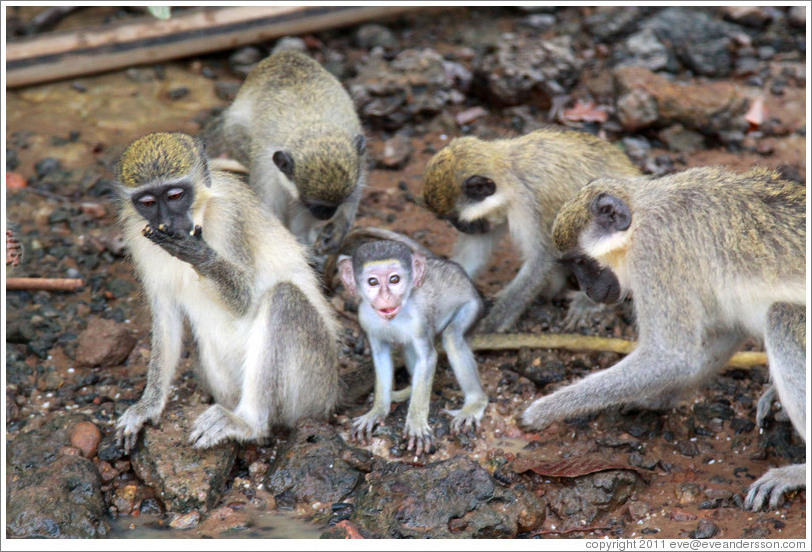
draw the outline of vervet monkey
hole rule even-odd
[[[152,310],[152,348],[144,394],[118,419],[117,430],[126,450],[133,448],[143,423],[160,419],[181,353],[184,317],[188,320],[198,348],[201,376],[216,402],[194,422],[189,441],[196,447],[210,447],[225,440],[260,441],[268,437],[273,425],[291,426],[301,417],[327,417],[336,405],[339,389],[337,366],[337,329],[332,310],[320,291],[320,284],[306,260],[304,249],[280,223],[262,209],[254,193],[224,172],[210,170],[201,142],[182,133],[154,133],[134,141],[124,152],[117,168],[121,226],[133,261]]]
[[[354,219],[366,178],[366,142],[351,98],[338,80],[313,59],[304,54],[291,51],[280,51],[260,62],[247,76],[234,101],[222,114],[222,139],[230,154],[248,169],[250,185],[268,209],[305,245],[313,246],[318,254],[336,250]]]
[[[461,409],[449,411],[453,418],[451,425],[453,434],[477,428],[487,405],[488,399],[481,385],[475,358],[466,340],[466,334],[478,319],[483,304],[473,284],[459,265],[433,255],[407,238],[394,235],[396,241],[386,240],[372,241],[360,245],[351,256],[340,258],[339,268],[344,286],[350,295],[360,297],[359,321],[369,340],[376,373],[373,405],[370,411],[353,421],[353,436],[364,442],[368,441],[376,424],[383,421],[389,413],[393,395],[393,347],[402,346],[406,365],[411,375],[411,396],[403,434],[408,440],[407,450],[414,450],[417,455],[428,452],[431,446],[433,433],[428,421],[431,391],[437,356],[434,341],[439,334],[452,369],[464,395],[464,403]]]
[[[655,408],[669,408],[683,391],[692,389],[717,372],[748,337],[764,338],[776,392],[797,431],[805,438],[806,194],[803,186],[780,179],[777,174],[759,169],[740,175],[715,167],[693,169],[644,182],[607,178],[597,180],[579,191],[560,211],[553,226],[553,244],[567,256],[596,264],[598,270],[575,270],[581,286],[594,301],[611,300],[632,292],[638,328],[638,348],[615,365],[535,401],[522,415],[524,425],[539,430],[558,420],[626,403]],[[745,502],[747,508],[758,509],[768,500],[771,507],[777,506],[784,492],[804,485],[804,465],[771,470],[753,484]]]
[[[562,205],[591,180],[602,176],[631,177],[641,174],[619,148],[604,140],[583,132],[547,127],[513,139],[486,141],[473,137],[456,138],[432,158],[427,168],[422,196],[424,204],[439,217],[450,221],[461,233],[452,259],[462,266],[470,277],[475,278],[488,261],[501,239],[508,233],[520,252],[523,263],[515,278],[499,294],[493,307],[476,328],[480,333],[508,330],[540,293],[553,298],[565,288],[566,270],[555,261],[556,253],[550,238],[553,220]],[[590,303],[581,297],[572,302],[566,321],[567,326],[573,326],[583,315],[582,310]]]

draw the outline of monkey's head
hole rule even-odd
[[[578,280],[580,288],[595,302],[613,303],[619,300],[624,290],[617,274],[626,273],[623,269],[632,229],[632,212],[629,195],[619,181],[605,179],[593,182],[580,190],[578,194],[563,205],[555,219],[552,233],[554,246],[563,253],[561,263],[570,268]]]
[[[349,139],[344,133],[317,133],[310,135],[289,149],[275,151],[272,156],[274,163],[295,188],[292,192],[306,207],[314,217],[320,220],[330,220],[337,210],[353,193],[357,187],[366,148],[365,138],[361,133]]]
[[[506,174],[500,166],[500,161],[486,142],[474,137],[455,138],[431,159],[427,167],[422,195],[422,203],[440,218],[450,221],[461,232],[475,234],[489,232],[494,224],[504,222],[506,198],[499,190],[499,175]]]
[[[412,290],[420,287],[425,280],[426,258],[418,252],[413,252],[406,244],[385,240],[364,243],[358,247],[351,257],[344,257],[338,262],[343,284],[352,297],[358,296],[369,304],[378,316],[388,322],[394,319],[408,300]]]
[[[120,200],[130,202],[136,211],[154,228],[163,228],[170,232],[181,233],[191,233],[194,228],[192,210],[197,196],[203,189],[211,186],[211,180],[204,148],[201,142],[186,134],[161,132],[147,135],[132,142],[124,152],[116,168]]]

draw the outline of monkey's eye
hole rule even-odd
[[[152,195],[148,194],[138,198],[138,202],[145,207],[153,207],[156,202],[156,197]]]
[[[369,278],[368,281],[368,285],[372,287],[374,287],[378,285],[378,283],[379,283],[377,278]]]
[[[169,201],[174,201],[178,200],[182,198],[185,192],[182,188],[174,188],[167,191],[166,196]]]
[[[389,282],[391,284],[397,284],[400,282],[400,278],[399,275],[392,275],[391,277],[390,275]]]

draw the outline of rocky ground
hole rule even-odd
[[[112,165],[130,140],[154,130],[198,131],[213,109],[226,105],[253,64],[276,48],[298,48],[314,56],[342,80],[352,95],[367,130],[372,168],[357,222],[404,231],[440,254],[449,254],[456,232],[417,205],[426,162],[454,136],[511,137],[551,123],[593,132],[621,146],[645,172],[656,175],[717,162],[741,171],[757,164],[778,169],[790,180],[806,183],[806,14],[803,8],[566,8],[450,8],[258,45],[231,52],[8,91],[6,118],[6,217],[23,246],[22,264],[7,267],[7,276],[83,278],[86,285],[76,292],[6,291],[5,381],[7,537],[117,537],[155,535],[166,537],[263,537],[283,535],[274,524],[301,523],[297,536],[352,537],[498,537],[549,538],[645,537],[802,538],[805,534],[806,492],[795,493],[776,511],[751,513],[740,510],[745,488],[771,466],[804,461],[805,447],[788,423],[774,420],[762,431],[755,427],[755,403],[767,384],[767,367],[728,370],[675,410],[665,413],[612,411],[559,423],[541,433],[524,432],[516,420],[531,399],[618,361],[619,354],[526,349],[476,355],[490,401],[480,435],[452,437],[443,410],[462,402],[450,371],[443,361],[436,376],[430,421],[439,440],[427,456],[409,456],[400,437],[406,405],[398,405],[366,448],[349,440],[350,422],[367,404],[340,412],[327,423],[306,420],[262,446],[230,444],[200,453],[184,445],[190,422],[211,400],[194,380],[195,350],[189,341],[161,424],[146,428],[136,450],[128,456],[114,443],[113,423],[144,389],[149,348],[149,314],[122,245],[109,192]],[[330,300],[344,316],[342,371],[358,369],[370,357],[350,303],[338,294]],[[522,317],[516,332],[561,332],[565,301],[539,301]],[[635,338],[628,305],[579,327],[582,334]],[[476,284],[487,298],[501,288],[517,270],[517,255],[507,246]],[[61,26],[132,16],[116,8],[91,8],[67,17]],[[26,34],[33,8],[8,8],[9,37]],[[268,512],[280,513],[273,524],[262,521]]]

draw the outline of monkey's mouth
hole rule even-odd
[[[399,312],[401,307],[399,304],[398,306],[380,309],[377,310],[378,315],[387,320],[391,320],[395,318]]]
[[[463,233],[470,234],[484,234],[490,232],[490,224],[488,220],[483,218],[472,221],[462,221],[455,215],[446,217],[456,229]]]

